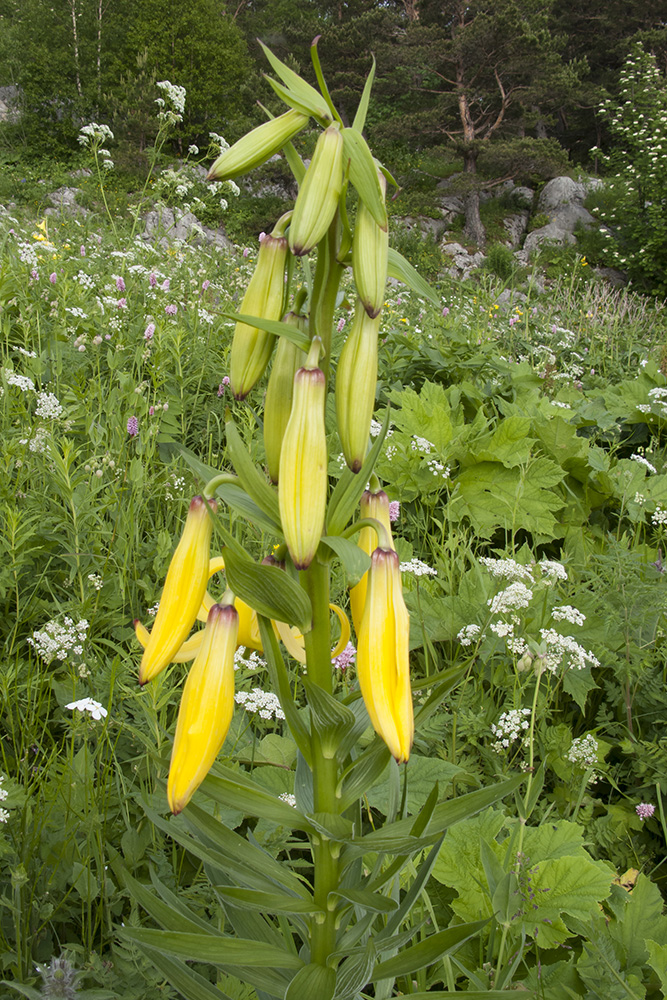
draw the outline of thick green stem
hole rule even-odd
[[[332,693],[331,641],[329,611],[329,568],[315,559],[309,568],[300,574],[302,584],[309,594],[313,611],[313,628],[304,636],[309,680],[328,692]],[[335,949],[335,913],[329,909],[329,894],[339,886],[339,867],[337,845],[319,835],[312,837],[314,872],[314,900],[325,913],[313,919],[311,934],[311,961],[326,966],[328,957]],[[318,731],[313,723],[311,740],[314,806],[315,813],[337,813],[338,807],[335,792],[338,777],[336,760],[324,756]]]

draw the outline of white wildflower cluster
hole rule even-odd
[[[646,468],[648,472],[654,474],[658,472],[655,466],[643,456],[639,454],[632,454],[631,459]]]
[[[49,442],[50,436],[47,426],[40,425],[35,428],[33,435],[30,439],[19,439],[22,445],[28,445],[30,451],[34,453],[41,454],[45,453]]]
[[[101,590],[103,586],[103,579],[101,575],[93,573],[89,573],[87,578],[91,584],[93,588],[97,591]]]
[[[377,437],[382,430],[382,425],[379,421],[372,419],[370,425],[370,435],[373,437]],[[386,434],[386,438],[393,436],[393,430],[389,429]]]
[[[35,415],[45,419],[58,419],[63,412],[63,408],[55,394],[41,391],[38,395]]]
[[[217,149],[220,154],[226,149],[230,148],[230,145],[224,137],[215,132],[210,131],[209,133],[210,145]]]
[[[81,656],[89,625],[87,620],[81,619],[75,624],[72,618],[68,616],[63,618],[62,624],[55,620],[48,622],[42,630],[35,631],[27,641],[47,664],[54,660],[66,661],[71,653]]]
[[[39,263],[39,259],[34,244],[26,242],[21,242],[17,243],[19,258],[22,262],[27,264],[36,269]]]
[[[550,628],[541,628],[540,633],[548,651],[542,658],[543,666],[552,673],[556,672],[562,663],[566,669],[583,669],[589,664],[593,667],[601,666],[598,659],[590,651],[586,651],[573,637],[562,635]]]
[[[94,720],[98,721],[108,716],[108,712],[100,703],[89,697],[69,703],[64,707],[67,709],[90,714]]]
[[[502,638],[509,637],[513,637],[514,633],[515,622],[499,621],[497,622],[491,623],[490,628],[498,637]]]
[[[584,737],[575,738],[572,743],[567,755],[567,759],[583,769],[587,769],[593,767],[597,764],[597,758],[599,743],[591,734],[589,734]]]
[[[442,463],[435,459],[429,459],[426,464],[429,470],[436,478],[441,478],[445,480],[450,478],[451,469],[449,465],[446,466]]]
[[[280,799],[288,804],[296,809],[296,796],[292,793],[284,792],[279,795]]]
[[[95,288],[95,279],[85,272],[80,270],[72,279],[83,287],[91,290]]]
[[[81,145],[86,147],[114,140],[114,135],[111,129],[106,125],[93,122],[80,128],[79,133],[78,140]]]
[[[654,525],[659,526],[667,524],[667,509],[662,508],[660,505],[656,505],[656,509],[652,515],[651,520]]]
[[[17,387],[23,392],[34,391],[35,387],[34,382],[29,377],[21,375],[8,368],[4,368],[2,374],[8,385]]]
[[[240,691],[235,693],[235,702],[240,705],[249,713],[258,713],[260,718],[268,720],[273,718],[278,719],[285,719],[278,697],[272,692],[266,692],[260,688],[255,688],[250,692],[246,692]]]
[[[533,575],[530,567],[521,564],[510,558],[504,559],[496,559],[488,557],[482,557],[478,560],[489,572],[493,577],[498,578],[512,580],[529,580],[533,583]]]
[[[266,667],[266,661],[259,656],[258,652],[253,650],[247,651],[244,646],[239,646],[236,650],[234,656],[234,669],[237,670],[241,667],[253,671]]]
[[[550,586],[558,581],[566,581],[568,578],[567,572],[562,564],[556,561],[543,559],[538,564],[542,574],[542,580]]]
[[[504,614],[517,609],[528,607],[534,593],[520,581],[516,581],[507,588],[488,600],[487,604],[490,608],[491,614]]]
[[[0,801],[2,802],[6,801],[8,794],[7,790],[2,786],[5,779],[5,775],[0,775]],[[6,823],[10,817],[8,810],[4,808],[0,808],[0,823]]]
[[[417,452],[428,455],[434,450],[434,445],[426,439],[417,435],[413,435],[411,441],[411,450]]]
[[[513,635],[507,637],[506,642],[507,647],[510,652],[517,657],[521,657],[528,649],[527,643],[522,637],[514,637]]]
[[[87,319],[88,315],[82,308],[78,307],[66,307],[65,312],[69,314],[73,317],[77,319]]]
[[[468,647],[480,637],[481,629],[479,625],[473,623],[465,626],[457,633],[457,638],[463,647]]]
[[[165,492],[165,500],[172,501],[183,496],[183,493],[186,485],[184,477],[179,476],[175,473],[171,473],[167,481]]]
[[[166,97],[160,97],[155,101],[161,109],[158,115],[158,119],[161,123],[168,124],[175,124],[182,121],[185,104],[186,94],[186,88],[173,84],[168,80],[157,82],[157,87],[161,89]],[[166,106],[166,101],[173,105],[171,109],[163,110]]]
[[[552,618],[557,621],[565,621],[582,627],[587,617],[576,608],[570,605],[563,605],[552,608]]]
[[[429,566],[417,558],[414,558],[406,562],[400,563],[400,572],[410,573],[415,576],[433,575],[437,575],[437,570]]]
[[[17,352],[29,358],[36,358],[38,354],[34,351],[31,351],[19,346],[16,346],[15,349]]]
[[[491,748],[496,752],[500,753],[509,748],[517,739],[522,738],[522,743],[526,743],[525,732],[529,727],[529,717],[532,711],[526,707],[522,709],[513,709],[502,713],[497,723],[491,725],[491,731],[496,738]]]

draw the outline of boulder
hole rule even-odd
[[[519,247],[522,238],[527,229],[530,212],[526,209],[520,212],[510,215],[503,220],[503,225],[508,235],[508,239],[506,243],[511,249],[515,249]]]
[[[472,271],[482,266],[486,257],[480,250],[472,255],[461,245],[457,243],[448,243],[443,241],[440,246],[441,252],[445,255],[451,258],[452,267],[448,268],[446,273],[455,278],[468,278]]]
[[[526,261],[543,243],[552,243],[561,245],[566,244],[575,244],[576,240],[572,232],[563,228],[556,222],[550,222],[549,224],[528,234],[524,242],[523,251]]]
[[[447,228],[447,224],[444,218],[440,219],[435,219],[428,217],[419,216],[413,217],[409,216],[407,217],[397,217],[395,221],[405,227],[406,230],[411,231],[416,228],[425,236],[432,236],[437,240],[443,236]]]
[[[141,237],[146,241],[150,241],[157,237],[160,246],[167,248],[172,241],[192,242],[199,246],[204,243],[227,249],[231,249],[233,245],[222,229],[214,230],[201,224],[195,215],[191,212],[184,212],[164,206],[158,206],[147,214],[145,221],[145,230]]]
[[[538,202],[538,211],[551,215],[556,213],[561,209],[575,203],[582,203],[586,195],[586,188],[584,184],[575,181],[568,176],[555,177],[547,183],[540,194]]]
[[[47,216],[54,216],[63,213],[71,215],[78,215],[85,216],[89,214],[88,210],[80,206],[76,202],[76,196],[81,193],[79,188],[72,188],[64,186],[48,194],[48,197],[54,207],[46,208],[44,214]]]

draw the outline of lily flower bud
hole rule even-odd
[[[264,319],[281,320],[285,287],[284,278],[288,249],[285,236],[272,234],[265,237],[260,245],[256,267],[245,293],[240,309],[240,313]],[[232,343],[230,362],[230,380],[232,390],[236,398],[243,399],[263,374],[271,356],[275,340],[275,336],[243,322],[237,322]]]
[[[214,500],[206,501],[200,496],[195,496],[191,502],[183,533],[170,563],[153,627],[147,640],[139,671],[139,683],[143,685],[157,675],[172,661],[189,634],[196,620],[208,584],[210,548],[213,524],[208,505],[215,514],[218,505]]]
[[[392,540],[391,525],[389,511],[389,498],[383,490],[372,491],[367,489],[362,495],[360,503],[360,518],[373,518],[377,520],[385,527],[388,539]],[[350,588],[350,607],[355,631],[358,637],[365,605],[368,579],[368,571],[354,587]],[[363,527],[358,536],[358,546],[370,556],[379,543],[377,532],[371,527]]]
[[[305,366],[299,369],[294,378],[292,409],[283,440],[280,458],[278,492],[280,517],[287,547],[297,569],[306,569],[313,559],[323,532],[328,484],[326,437],[324,415],[326,380],[323,372],[310,358]]]
[[[338,432],[347,466],[355,473],[361,469],[367,450],[372,416],[375,404],[378,358],[378,337],[380,318],[371,319],[358,298],[352,327],[341,352],[336,375],[336,408]]]
[[[393,550],[376,548],[371,557],[365,608],[358,635],[357,656],[357,674],[362,695],[374,729],[381,737],[399,764],[408,760],[414,736],[414,717],[409,672],[409,615],[403,598],[398,554]]]
[[[310,252],[325,235],[335,215],[342,190],[343,178],[343,137],[337,125],[332,125],[320,135],[311,161],[299,190],[288,234],[290,249],[297,256],[302,256]]]
[[[360,201],[356,219],[352,250],[352,263],[354,280],[358,293],[369,316],[373,318],[380,314],[384,301],[388,262],[388,228],[382,229],[373,218],[364,203]],[[378,171],[382,192],[386,193],[386,181],[383,174]]]
[[[282,115],[264,123],[245,135],[220,155],[215,161],[207,176],[207,181],[221,181],[233,178],[248,172],[263,163],[276,153],[306,125],[309,119],[307,115],[292,109]]]
[[[304,362],[306,357],[303,351],[285,337],[280,337],[276,350],[268,383],[265,402],[263,432],[268,472],[273,483],[277,483],[279,478],[280,456],[285,430],[291,413],[294,379],[297,370]],[[307,323],[306,318],[291,313],[284,317],[285,322],[305,330]]]
[[[175,815],[183,810],[211,768],[223,744],[231,722],[234,706],[234,655],[237,643],[239,616],[233,605],[214,604],[209,613],[200,650],[188,674],[180,704],[169,772],[167,794],[170,808]]]

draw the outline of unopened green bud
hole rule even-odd
[[[377,379],[379,316],[371,319],[359,298],[356,304],[353,324],[341,353],[336,374],[336,407],[338,432],[347,465],[355,473],[361,469],[367,450],[372,414],[374,409]]]
[[[332,125],[320,135],[313,156],[298,193],[288,235],[290,248],[295,255],[301,256],[310,252],[325,235],[336,213],[343,183],[343,138],[338,126]]]
[[[295,110],[290,111],[261,125],[245,135],[218,157],[211,168],[207,177],[207,181],[219,181],[231,179],[250,171],[263,163],[276,153],[300,131],[308,122],[308,116]]]

